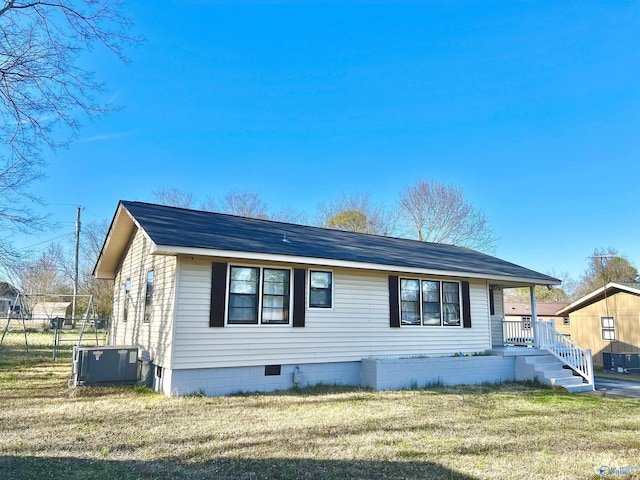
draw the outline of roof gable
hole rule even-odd
[[[599,301],[605,298],[605,296],[611,296],[617,293],[622,292],[634,295],[640,295],[640,284],[636,283],[621,283],[611,282],[582,297],[563,308],[558,313],[562,315],[568,314]]]
[[[121,201],[95,270],[97,277],[113,271],[116,256],[113,251],[123,247],[124,240],[114,241],[118,237],[111,232],[127,222],[120,216],[126,212],[137,226],[142,229],[155,245],[157,253],[177,253],[186,249],[202,249],[204,254],[218,252],[242,252],[299,258],[332,260],[354,264],[371,264],[387,266],[392,269],[412,268],[463,275],[496,277],[545,285],[561,283],[557,279],[491,256],[461,247],[412,240],[356,233],[257,219],[136,202]],[[106,258],[112,259],[105,263]]]

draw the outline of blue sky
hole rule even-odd
[[[273,211],[291,207],[313,213],[317,205],[347,193],[369,192],[375,203],[392,204],[404,187],[422,179],[454,184],[489,218],[497,239],[496,256],[542,272],[568,272],[574,279],[582,273],[594,248],[612,246],[640,266],[640,223],[636,206],[640,167],[640,10],[633,2],[328,2],[166,2],[129,2],[126,12],[145,41],[127,51],[133,63],[124,65],[98,48],[82,59],[106,85],[106,94],[124,109],[83,126],[79,139],[68,149],[48,154],[47,178],[33,186],[60,227],[18,242],[30,246],[72,231],[76,205],[84,205],[83,221],[111,219],[119,199],[152,201],[152,189],[165,186],[191,191],[199,200],[223,195],[230,190],[257,191]]]

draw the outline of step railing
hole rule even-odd
[[[594,385],[594,380],[593,363],[591,350],[583,348],[573,342],[565,336],[557,332],[551,322],[541,322],[538,322],[538,334],[539,348],[544,349],[548,351],[581,376],[592,386]]]

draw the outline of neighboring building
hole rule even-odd
[[[51,321],[56,318],[61,318],[70,321],[72,317],[72,302],[65,302],[43,301],[34,304],[31,311],[30,319],[32,324],[47,327],[51,325]]]
[[[504,324],[503,329],[506,343],[524,344],[532,343],[533,339],[532,320],[532,308],[530,302],[504,302]],[[568,305],[566,302],[564,303],[536,303],[536,313],[538,321],[553,322],[557,331],[567,337],[571,337],[570,324],[569,316],[558,315],[558,311]]]
[[[138,345],[152,364],[154,388],[168,395],[181,395],[199,391],[212,395],[244,391],[265,391],[317,383],[368,384],[372,359],[411,359],[488,351],[492,346],[492,320],[503,316],[502,289],[560,284],[559,280],[491,256],[455,246],[376,236],[127,201],[119,204],[94,272],[97,278],[115,279],[114,304],[110,338],[113,345]],[[461,382],[513,380],[492,370],[484,377],[462,367],[452,374]],[[395,377],[405,386],[410,386],[422,372],[408,368]],[[405,368],[401,362],[394,368]]]
[[[568,315],[571,323],[571,339],[583,348],[592,350],[594,365],[603,366],[602,352],[623,353],[640,353],[640,283],[609,283],[604,286],[579,299],[563,308],[558,313],[564,316]]]
[[[16,301],[18,295],[18,291],[13,287],[9,284],[5,282],[0,282],[0,317],[6,317],[13,307]]]

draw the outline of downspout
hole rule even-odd
[[[539,335],[538,323],[537,316],[536,299],[535,294],[535,285],[530,287],[531,314],[532,325],[534,338],[534,348],[540,348]]]

